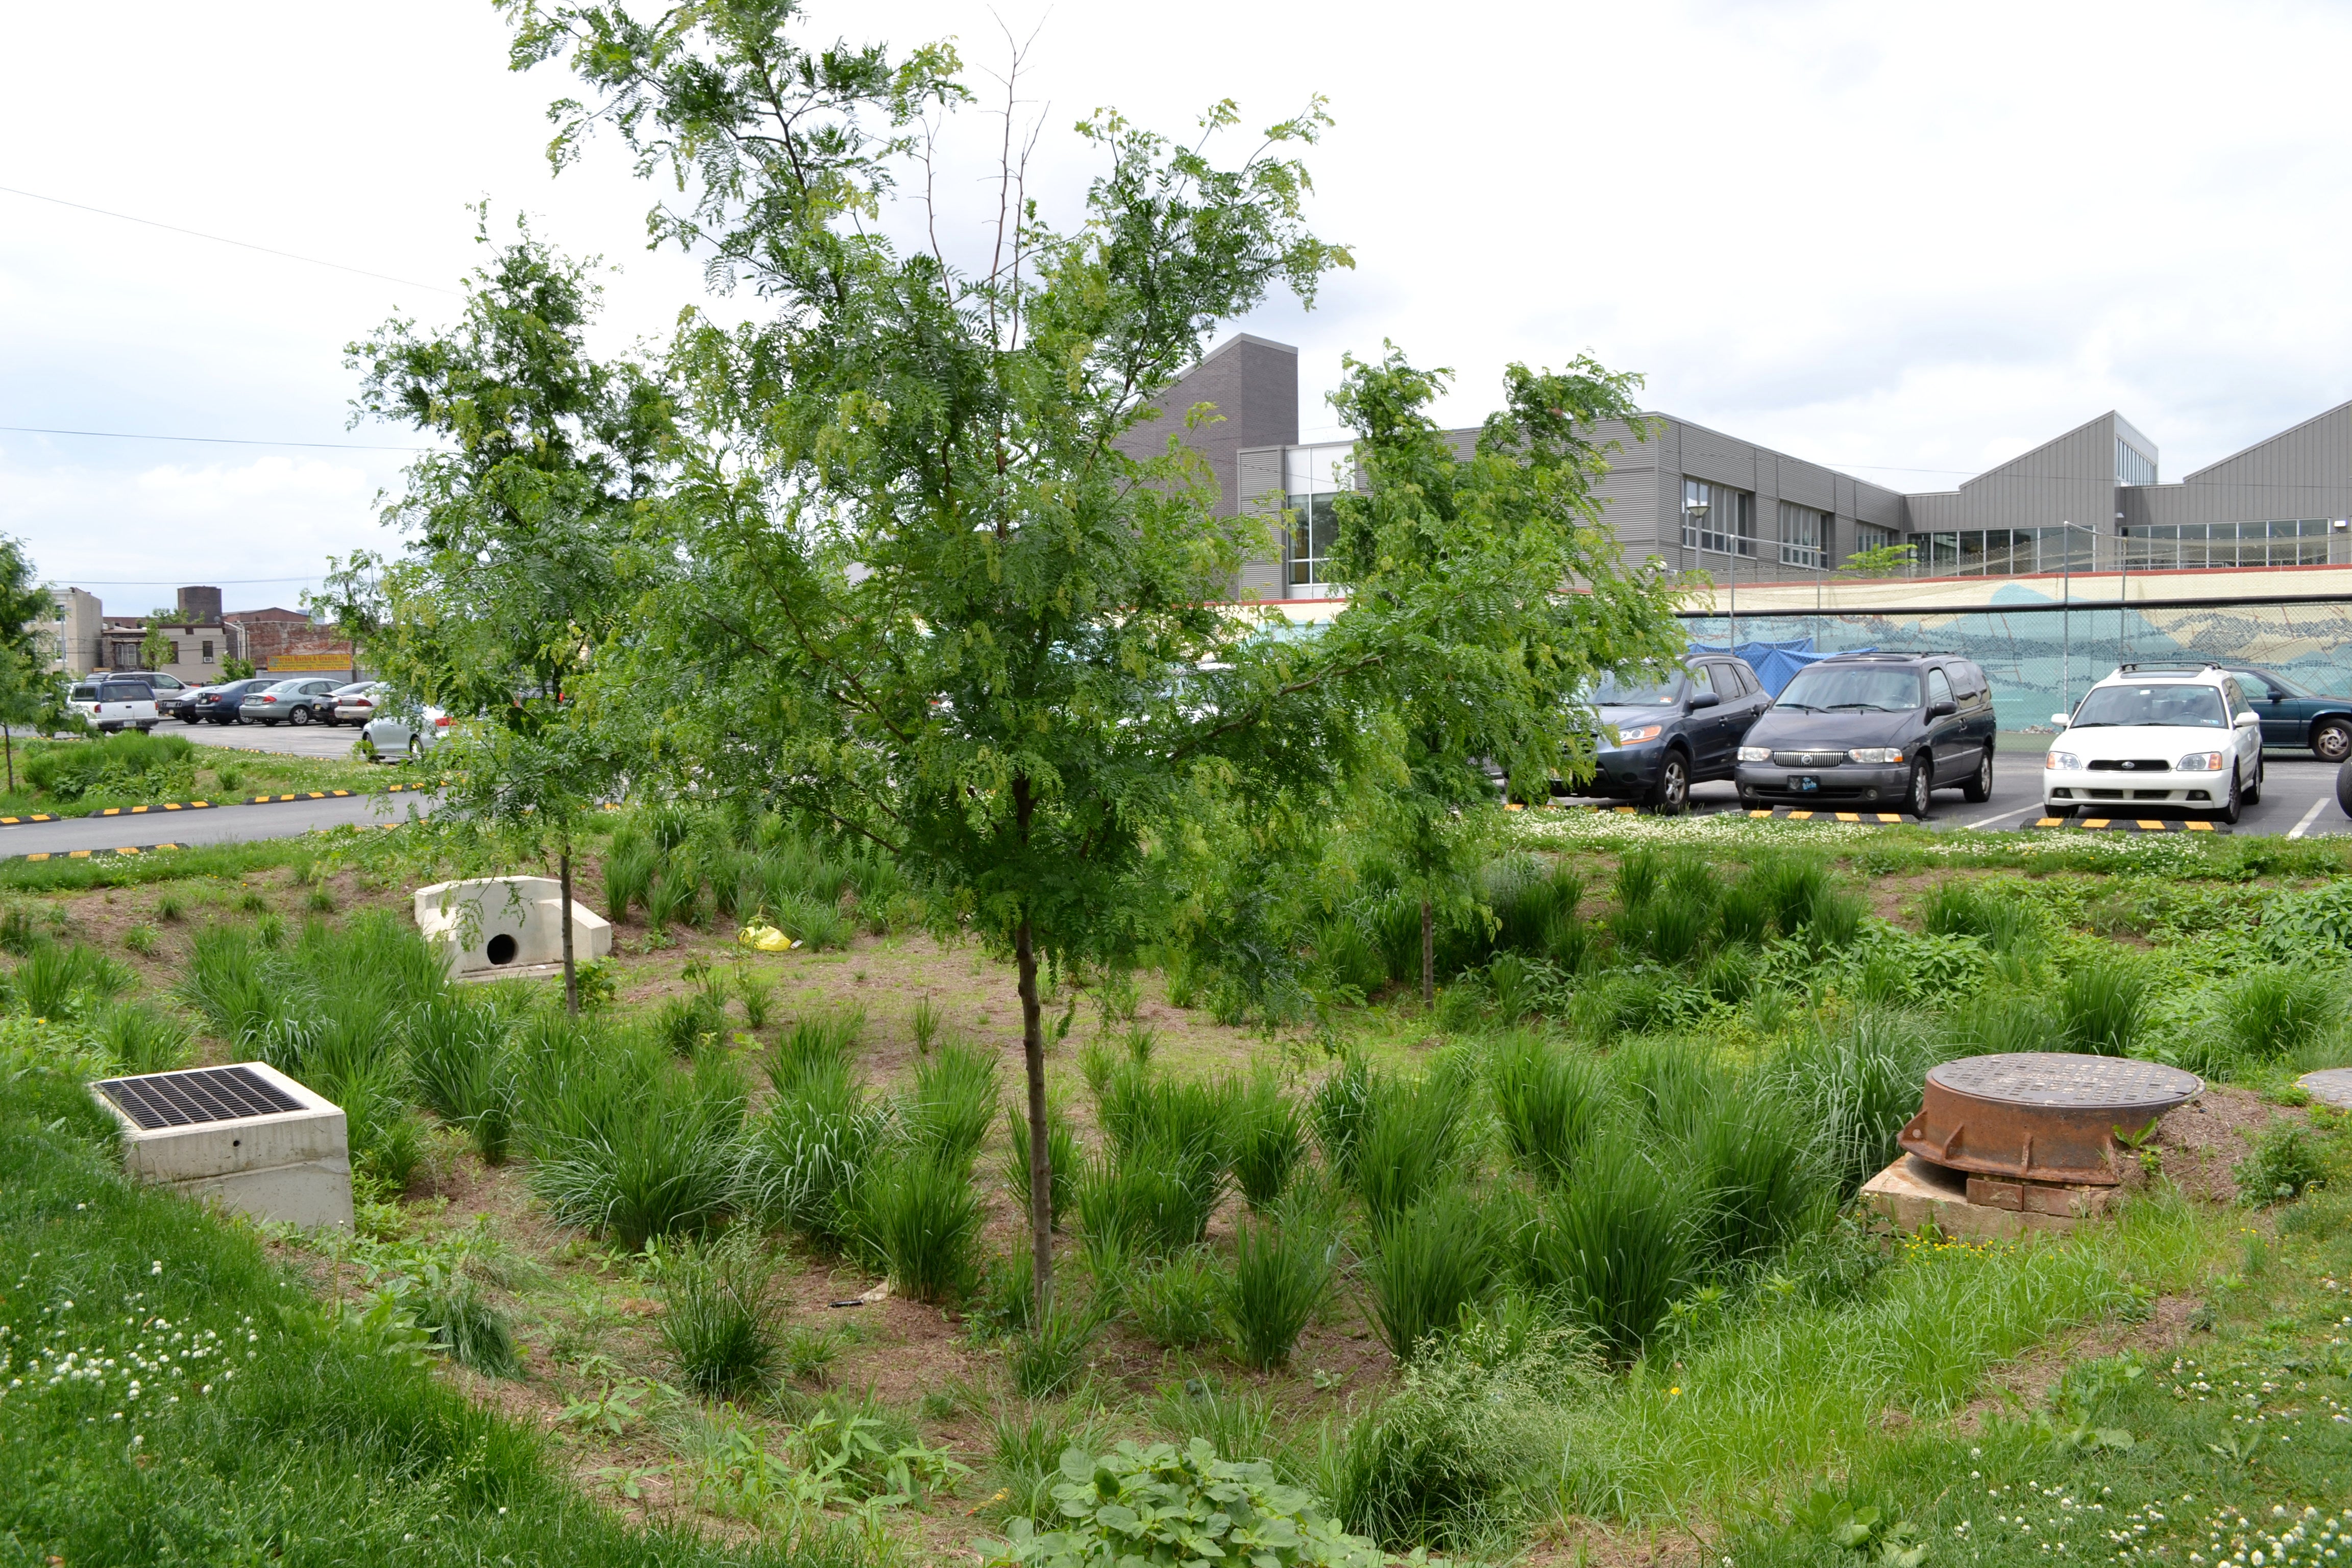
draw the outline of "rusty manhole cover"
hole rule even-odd
[[[1899,1134],[1898,1143],[1909,1153],[1956,1169],[2047,1182],[2113,1185],[2119,1178],[2113,1157],[2118,1135],[2136,1136],[2166,1111],[2202,1091],[2202,1080],[2182,1070],[2137,1060],[2062,1053],[2009,1053],[1963,1058],[1940,1065],[1927,1074],[1923,1107]]]

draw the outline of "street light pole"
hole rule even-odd
[[[1686,500],[1685,508],[1685,516],[1692,520],[1694,529],[1701,542],[1699,548],[1704,552],[1704,525],[1710,509],[1709,502],[1702,500]],[[1732,645],[1736,647],[1736,562],[1732,582]]]
[[[2118,605],[2118,634],[2119,665],[2129,661],[2129,647],[2127,634],[2128,547],[2123,522],[2125,514],[2118,510],[2116,515],[2116,535],[2120,574]]]

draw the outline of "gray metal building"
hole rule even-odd
[[[2113,411],[1944,492],[1903,493],[1663,413],[1644,415],[1640,432],[1614,424],[1604,432],[1620,445],[1600,489],[1606,521],[1630,555],[1660,559],[1725,582],[1800,581],[1826,574],[1858,552],[1890,543],[1913,546],[1915,576],[2018,576],[2128,567],[2132,571],[2352,563],[2352,402],[2171,483],[2160,482],[2158,446]],[[1299,445],[1297,350],[1244,333],[1223,343],[1157,402],[1161,414],[1122,442],[1132,453],[1159,448],[1195,404],[1213,403],[1222,416],[1186,436],[1217,472],[1224,511],[1265,517],[1269,532],[1264,557],[1244,568],[1235,592],[1244,600],[1336,596],[1324,563],[1331,539],[1330,498],[1353,482],[1349,444]],[[1451,433],[1465,449],[1476,432]]]

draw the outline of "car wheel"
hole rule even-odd
[[[313,716],[310,709],[303,705],[296,705],[288,715],[288,721],[298,727],[306,726],[310,723]]]
[[[419,737],[412,736],[407,743],[406,755],[408,760],[413,763],[421,758],[423,754],[423,747]]]
[[[1923,762],[1915,765],[1910,774],[1906,789],[1905,807],[1914,817],[1924,822],[1932,810],[1932,781],[1928,764]]]
[[[1970,782],[1963,787],[1964,799],[1972,804],[1981,804],[1990,800],[1993,787],[1993,749],[1989,744],[1982,753],[1979,766]]]
[[[2265,782],[2266,764],[2263,760],[2258,757],[2253,781],[2244,795],[2244,804],[2251,805],[2259,804],[2262,798]]]
[[[1690,778],[1688,760],[1680,751],[1669,750],[1661,761],[1657,778],[1651,790],[1649,803],[1654,811],[1662,816],[1678,816],[1687,808]]]
[[[2339,767],[2336,783],[2336,792],[2340,810],[2348,817],[2352,817],[2352,760]]]
[[[2341,719],[2325,721],[2314,726],[2310,741],[2311,749],[2321,761],[2339,764],[2352,760],[2352,724]]]
[[[2221,821],[2227,824],[2235,824],[2240,820],[2242,813],[2242,800],[2240,777],[2233,764],[2226,801],[2219,814]]]

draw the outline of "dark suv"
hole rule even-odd
[[[1596,773],[1589,782],[1556,784],[1559,793],[1643,802],[1669,816],[1685,810],[1692,783],[1731,776],[1741,741],[1772,702],[1752,668],[1742,659],[1702,654],[1665,679],[1605,676],[1590,698],[1601,727],[1596,735]]]
[[[1952,654],[1870,653],[1832,656],[1798,671],[1739,749],[1737,778],[1742,800],[1748,804],[1894,808],[1925,818],[1935,789],[1958,787],[1971,803],[1986,801],[1991,794],[1996,721],[1986,676],[1975,663]]]

